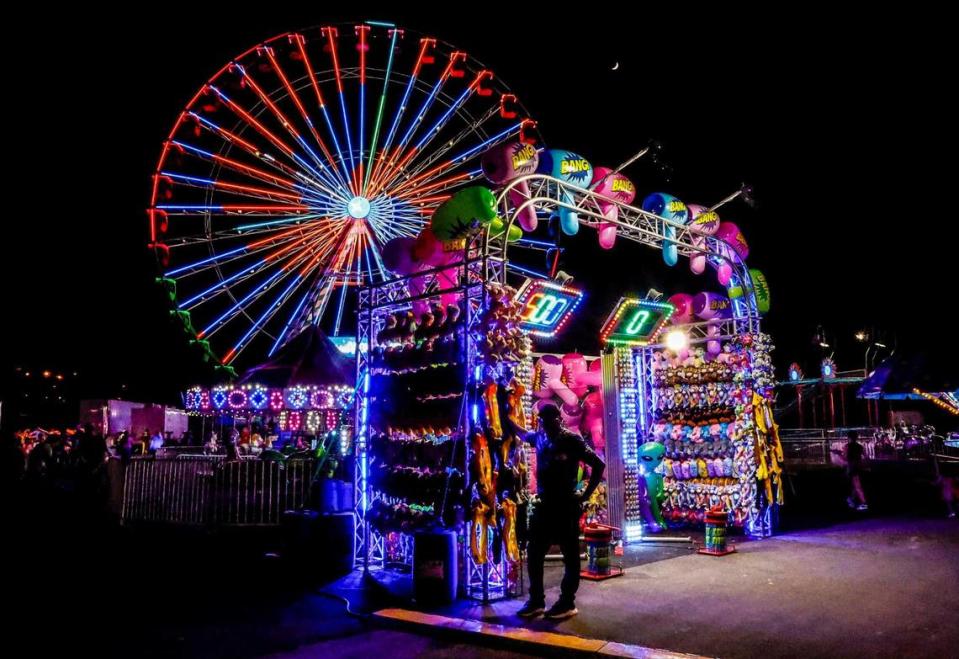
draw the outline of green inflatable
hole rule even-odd
[[[757,269],[749,269],[750,277],[756,298],[758,311],[763,314],[768,313],[770,306],[770,290],[766,279],[763,273]],[[727,292],[730,299],[735,299],[740,297],[744,294],[740,285],[728,288]]]
[[[489,225],[493,237],[502,234],[506,224],[496,216],[496,200],[491,190],[482,186],[472,186],[459,191],[435,210],[431,220],[431,229],[438,240],[445,242],[459,240],[465,238],[474,231]],[[508,241],[518,240],[522,235],[522,230],[515,226],[509,229]]]

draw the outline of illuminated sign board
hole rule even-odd
[[[624,297],[620,299],[605,323],[601,331],[601,339],[604,343],[622,346],[644,346],[651,343],[674,312],[676,307],[669,303]]]
[[[535,336],[547,338],[553,337],[565,326],[584,297],[584,293],[580,290],[544,280],[528,280],[520,290],[517,296],[517,302],[521,309],[521,329]]]

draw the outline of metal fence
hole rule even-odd
[[[837,429],[780,429],[780,436],[786,465],[811,466],[844,466],[842,452],[847,442],[847,432],[853,428],[841,428]],[[873,461],[897,461],[928,460],[933,452],[935,437],[931,435],[927,437],[916,436],[903,439],[886,430],[869,427],[855,428],[859,434],[859,443],[863,446],[865,459]]]
[[[302,508],[309,503],[315,462],[311,459],[280,462],[251,459],[228,461],[222,456],[196,455],[179,455],[173,459],[144,458],[131,460],[124,471],[121,513],[121,521],[125,524],[144,522],[205,526],[265,526],[278,525],[284,511]]]

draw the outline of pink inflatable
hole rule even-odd
[[[540,380],[541,388],[532,392],[537,398],[549,398],[555,395],[566,405],[577,406],[579,399],[562,380],[563,368],[563,361],[558,357],[549,354],[541,356],[536,365],[540,370],[541,376]]]
[[[620,173],[614,173],[611,169],[604,167],[595,167],[592,181],[591,190],[625,204],[631,203],[636,195],[636,189],[632,182]],[[617,228],[615,224],[609,222],[599,224],[599,244],[605,249],[612,248],[616,239]],[[618,218],[618,208],[615,204],[600,201],[598,205],[604,217],[615,222]]]
[[[710,211],[704,206],[693,204],[687,204],[690,219],[688,223],[690,230],[694,235],[692,242],[697,247],[705,247],[706,240],[701,236],[714,235],[720,226],[719,215],[714,211]],[[706,267],[707,259],[705,252],[691,256],[690,267],[695,274],[702,274]]]
[[[492,148],[483,154],[481,164],[485,176],[493,184],[499,186],[506,185],[515,179],[535,172],[538,165],[538,153],[533,145],[520,142],[513,142]],[[517,220],[522,228],[527,231],[534,231],[537,225],[536,209],[529,205],[517,216]],[[509,197],[514,207],[518,207],[529,198],[529,187],[524,181],[510,190]]]
[[[588,372],[588,366],[584,356],[577,353],[568,353],[562,357],[563,371],[569,389],[579,398],[586,394],[587,390],[587,385],[580,380],[581,376]]]
[[[666,300],[675,307],[675,311],[670,319],[673,324],[685,324],[691,322],[693,318],[693,296],[683,293],[677,293]]]
[[[740,258],[745,261],[749,253],[749,248],[744,236],[740,229],[733,222],[721,222],[715,234],[716,238],[721,240],[732,248]]]
[[[589,435],[596,450],[605,452],[605,439],[603,431],[603,398],[601,392],[595,391],[588,394],[583,403],[583,411],[582,432]]]

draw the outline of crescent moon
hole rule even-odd
[[[619,66],[619,61],[615,62],[613,67],[612,68],[613,72],[614,71],[618,70]]]

